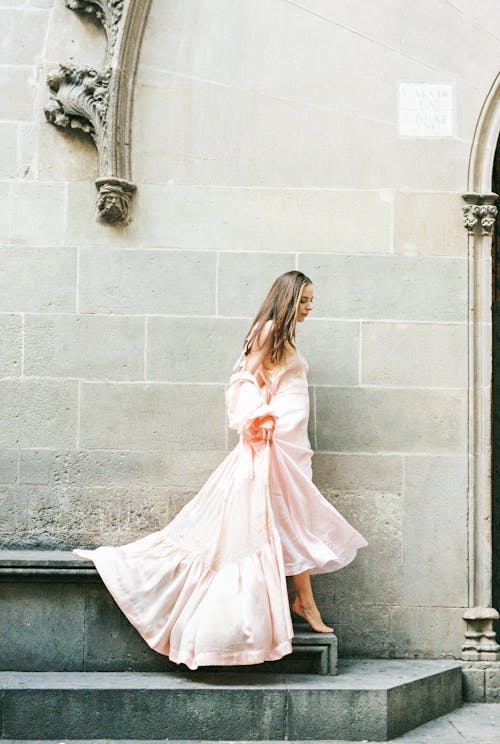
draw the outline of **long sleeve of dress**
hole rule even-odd
[[[237,431],[244,439],[254,441],[258,439],[260,426],[267,420],[272,419],[277,420],[277,415],[272,406],[266,399],[266,388],[260,388],[256,378],[251,372],[243,371],[232,375],[229,381],[229,386],[226,393],[226,402],[229,427]]]

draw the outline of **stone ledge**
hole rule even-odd
[[[415,660],[352,660],[341,662],[341,674],[337,677],[285,674],[211,674],[202,671],[170,674],[90,673],[0,673],[0,718],[3,712],[3,736],[8,739],[132,739],[242,740],[303,739],[318,741],[340,739],[385,741],[459,707],[461,703],[460,663],[447,661]]]
[[[105,587],[92,561],[78,557],[69,551],[3,550],[0,554],[0,581],[2,585],[0,600],[0,669],[39,672],[51,670],[93,672],[103,671],[172,672],[179,669],[167,657],[152,650],[123,615]],[[313,633],[306,624],[294,626],[293,652],[278,661],[244,667],[244,672],[258,671],[329,675],[337,674],[338,641],[336,635]],[[212,668],[218,672],[236,668]],[[37,628],[36,643],[33,637],[33,628]]]

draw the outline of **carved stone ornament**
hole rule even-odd
[[[482,235],[492,235],[498,210],[495,204],[497,198],[497,194],[491,194],[481,195],[480,194],[464,194],[463,198],[467,205],[463,207],[464,221],[464,225],[469,233],[473,233],[477,230],[480,230]]]
[[[500,647],[496,640],[496,635],[493,629],[492,621],[498,619],[499,613],[493,608],[487,608],[476,607],[469,608],[463,613],[463,617],[466,621],[467,625],[467,629],[465,635],[465,641],[462,647],[462,659],[474,661],[496,661],[500,660]]]
[[[95,143],[99,158],[99,178],[95,181],[98,192],[97,210],[98,218],[109,223],[128,222],[131,199],[136,187],[131,181],[130,166],[130,130],[133,83],[142,36],[151,0],[65,0],[66,7],[82,15],[90,16],[103,26],[107,38],[106,61],[103,69],[63,65],[49,74],[47,82],[52,95],[44,111],[47,121],[56,126],[69,129],[78,129],[88,134]]]

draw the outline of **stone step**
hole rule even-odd
[[[65,551],[0,551],[0,671],[177,671],[178,667],[148,646],[124,616],[103,584],[91,561],[85,561]],[[338,638],[333,634],[312,633],[307,625],[294,625],[293,653],[278,661],[236,669],[250,672],[336,674]]]
[[[452,661],[416,660],[345,660],[340,662],[338,676],[235,673],[215,674],[203,671],[181,673],[73,672],[0,672],[0,716],[3,738],[28,740],[105,739],[249,740],[296,739],[321,741],[335,739],[385,741],[461,706],[461,664]]]

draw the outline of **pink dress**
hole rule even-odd
[[[266,383],[262,388],[255,376],[244,370],[232,375],[226,395],[229,425],[240,433],[240,441],[209,478],[195,497],[162,529],[121,547],[102,546],[94,550],[74,549],[75,554],[93,561],[102,579],[124,614],[153,649],[192,669],[205,665],[253,664],[278,659],[290,652],[293,634],[285,577],[308,570],[312,573],[332,572],[349,564],[366,541],[319,492],[312,482],[311,451],[307,430],[309,411],[306,360],[296,351],[270,373],[262,373]],[[272,444],[264,444],[258,437],[259,423],[271,414],[276,422]]]

